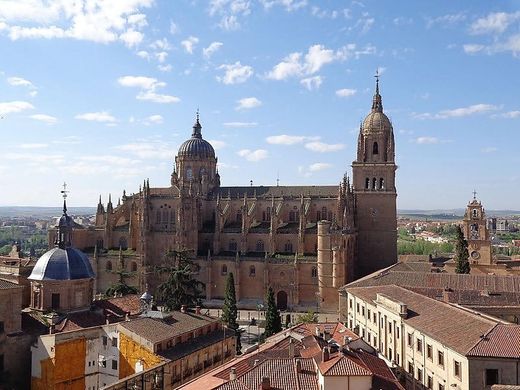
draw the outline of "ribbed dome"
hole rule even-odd
[[[199,121],[198,112],[197,114],[197,118],[195,123],[193,127],[193,132],[191,138],[184,142],[180,147],[178,152],[178,156],[186,157],[203,158],[215,158],[215,153],[214,149],[211,144],[202,138],[201,131],[202,127]]]
[[[377,111],[373,111],[367,115],[363,122],[362,127],[363,134],[366,135],[370,134],[388,132],[392,130],[392,126],[390,121],[386,115],[382,112]]]
[[[63,248],[55,247],[44,254],[39,258],[31,274],[28,279],[33,280],[70,280],[90,278],[96,278],[93,271],[88,258],[84,253],[77,249],[71,247]]]

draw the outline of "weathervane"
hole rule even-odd
[[[374,77],[376,78],[376,81],[378,84],[380,75],[379,73],[379,70],[377,67],[376,72]]]
[[[67,193],[69,192],[67,189],[67,185],[65,181],[62,186],[63,188],[64,189],[59,192],[61,192],[64,199],[64,201],[67,197]]]
[[[476,200],[476,195],[477,193],[475,189],[473,192],[473,199]]]

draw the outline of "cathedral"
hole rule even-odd
[[[94,228],[76,227],[72,235],[75,247],[92,252],[91,262],[96,274],[96,291],[103,292],[114,280],[114,274],[126,272],[130,283],[142,290],[148,285],[152,293],[160,282],[154,268],[166,261],[165,254],[172,249],[190,251],[198,268],[194,276],[205,284],[205,305],[217,305],[223,300],[227,273],[234,273],[239,308],[254,308],[262,302],[269,285],[274,289],[278,307],[283,310],[315,310],[336,312],[338,305],[338,288],[350,281],[397,262],[396,231],[395,145],[392,124],[385,114],[377,80],[371,110],[360,126],[356,159],[352,162],[352,182],[346,173],[334,186],[252,186],[234,187],[222,186],[215,149],[204,138],[198,114],[190,138],[179,147],[168,187],[152,187],[147,179],[137,193],[129,195],[124,192],[120,202],[114,207],[110,198],[106,206],[99,201]],[[49,239],[53,243],[55,231],[50,230]]]

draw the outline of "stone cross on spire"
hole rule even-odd
[[[60,191],[64,200],[63,207],[63,211],[64,215],[66,215],[67,209],[66,205],[66,201],[67,195],[69,191],[67,189],[67,185],[65,181],[62,186],[63,188],[64,189]]]
[[[379,69],[376,69],[376,73],[374,77],[376,78],[376,88],[375,93],[373,98],[372,111],[375,112],[383,112],[382,98],[379,92],[379,80],[380,76]]]
[[[473,199],[476,200],[476,197],[477,193],[475,189],[472,193],[473,193]]]

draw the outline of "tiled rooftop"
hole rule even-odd
[[[469,351],[468,356],[483,357],[492,357],[507,358],[520,359],[520,325],[512,325],[498,324],[488,333],[484,335],[478,343]]]
[[[24,287],[17,284],[1,279],[0,280],[0,290],[9,289],[13,289],[22,288]]]

